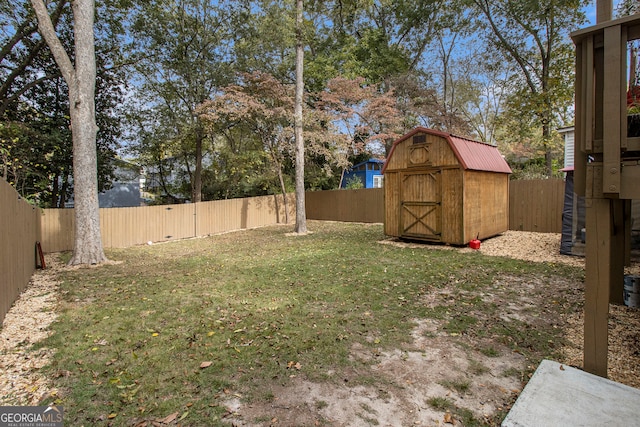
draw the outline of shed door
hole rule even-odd
[[[442,175],[440,169],[427,172],[407,173],[402,176],[401,193],[401,236],[437,241],[441,240],[442,215],[441,208],[441,179]]]

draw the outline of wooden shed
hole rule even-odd
[[[395,141],[383,168],[385,195],[385,234],[391,236],[460,245],[464,245],[476,237],[482,239],[494,236],[508,230],[509,175],[512,170],[494,146],[423,127],[418,127]]]

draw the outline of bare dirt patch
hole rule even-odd
[[[519,352],[504,344],[496,344],[492,337],[481,339],[442,332],[442,321],[430,319],[416,319],[412,345],[389,352],[370,352],[355,344],[352,349],[352,358],[362,361],[361,372],[348,373],[321,383],[309,381],[302,376],[295,377],[287,386],[275,385],[271,390],[273,397],[269,402],[243,405],[238,401],[230,408],[229,419],[235,426],[300,426],[304,425],[359,426],[373,425],[396,426],[468,425],[473,424],[497,425],[518,396],[527,380],[525,373],[534,370],[536,366]],[[499,323],[508,326],[522,321],[532,325],[543,323],[566,330],[566,342],[560,350],[561,363],[582,368],[583,322],[582,313],[560,314],[551,306],[558,304],[557,292],[564,293],[565,304],[580,304],[583,297],[582,282],[542,281],[532,277],[504,276],[496,280],[493,291],[479,296],[486,302],[498,304],[502,309],[496,314],[480,318],[479,328]],[[612,305],[610,319],[609,378],[634,387],[640,387],[640,310]],[[481,243],[480,253],[491,256],[502,256],[536,262],[559,263],[584,268],[584,259],[559,254],[560,235],[510,231]],[[456,304],[455,283],[435,294],[425,296],[425,304]],[[467,248],[386,240],[379,243],[429,250],[450,250],[473,252]],[[368,375],[375,378],[375,384],[359,381],[359,377]],[[640,270],[637,260],[626,272],[636,273]],[[447,407],[459,408],[453,416]],[[463,418],[460,413],[470,415],[471,420]]]

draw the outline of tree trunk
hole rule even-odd
[[[49,206],[52,208],[57,208],[58,206],[59,183],[59,178],[60,178],[59,174],[56,173],[53,178],[52,182],[52,186],[51,197],[49,202]]]
[[[202,166],[203,150],[204,130],[201,123],[199,121],[196,125],[195,137],[196,141],[196,148],[195,169],[193,179],[193,187],[192,202],[195,203],[202,201]]]
[[[88,264],[96,264],[106,261],[101,240],[97,176],[97,154],[96,141],[97,127],[95,119],[95,87],[96,73],[94,31],[94,13],[95,5],[93,0],[77,0],[73,2],[75,60],[75,69],[56,34],[45,5],[42,0],[31,0],[37,16],[39,30],[49,46],[69,88],[70,116],[73,146],[75,225],[74,250],[69,265]]]
[[[73,265],[82,264],[96,264],[107,260],[102,246],[98,197],[97,162],[97,149],[96,144],[97,126],[95,120],[95,92],[96,70],[93,25],[94,21],[94,0],[75,0],[73,4],[74,22],[74,41],[76,54],[75,63],[75,77],[72,84],[69,83],[70,117],[73,145],[74,187],[75,231],[74,253],[69,263]]]
[[[296,5],[296,82],[294,118],[296,154],[296,177],[295,181],[296,191],[296,221],[295,232],[302,234],[307,232],[305,200],[304,175],[304,149],[302,103],[303,103],[304,82],[303,77],[303,64],[304,54],[302,25],[303,9],[303,0],[297,0]]]
[[[553,176],[552,150],[551,143],[551,130],[547,121],[543,126],[543,138],[545,157],[545,164],[546,174],[549,179]]]
[[[281,163],[280,165],[279,161],[277,165],[278,171],[278,176],[282,194],[283,196],[283,202],[285,214],[285,223],[288,224],[289,222],[289,210],[287,197],[286,188],[283,175]]]

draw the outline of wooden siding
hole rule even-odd
[[[384,205],[384,189],[378,188],[372,189],[342,190],[318,191],[311,191],[306,193],[305,203],[306,209],[306,218],[312,220],[327,220],[351,222],[380,223],[384,221],[384,210],[382,209]]]
[[[382,203],[379,207],[381,211],[384,224],[384,234],[391,236],[399,236],[401,231],[400,218],[398,209],[395,210],[390,208],[386,209],[385,206],[400,206],[400,180],[401,174],[398,172],[387,171],[384,176],[384,199]]]
[[[35,250],[36,242],[40,240],[40,209],[32,206],[20,198],[14,188],[3,179],[0,179],[0,237],[0,324],[13,303],[28,284],[31,276],[35,270],[36,266]]]
[[[401,225],[400,236],[421,238],[436,241],[442,241],[442,174],[440,169],[422,169],[401,174],[400,192],[401,198],[399,206],[387,206],[389,210],[399,209]]]
[[[393,155],[389,158],[386,166],[385,173],[400,170],[417,167],[444,166],[449,166],[458,167],[459,163],[456,158],[455,155],[444,138],[436,135],[426,134],[418,132],[414,136],[425,136],[425,143],[413,144],[413,137],[408,138],[398,144],[394,147]]]
[[[454,224],[458,221],[451,217],[452,211],[461,210],[461,193],[453,188],[461,181],[461,169],[453,151],[443,137],[423,132],[416,132],[415,134],[396,144],[393,151],[387,162],[385,170],[385,235],[398,237],[403,236],[446,242],[462,233],[462,229]],[[424,137],[424,142],[414,144],[414,137]]]
[[[482,239],[496,235],[509,229],[508,220],[509,216],[508,207],[509,200],[508,196],[509,188],[508,175],[485,172],[466,171],[464,177],[464,234],[462,239],[456,243],[465,244],[478,236]]]
[[[443,217],[442,229],[443,233],[442,240],[446,242],[464,242],[464,228],[461,219],[463,216],[464,203],[463,205],[463,171],[460,169],[451,169],[442,171],[443,179],[443,186],[442,190],[443,198],[443,208],[446,213]]]
[[[563,180],[557,179],[550,179],[546,180],[525,180],[511,181],[509,196],[509,226],[511,230],[560,233],[562,229],[562,215],[565,185]]]

